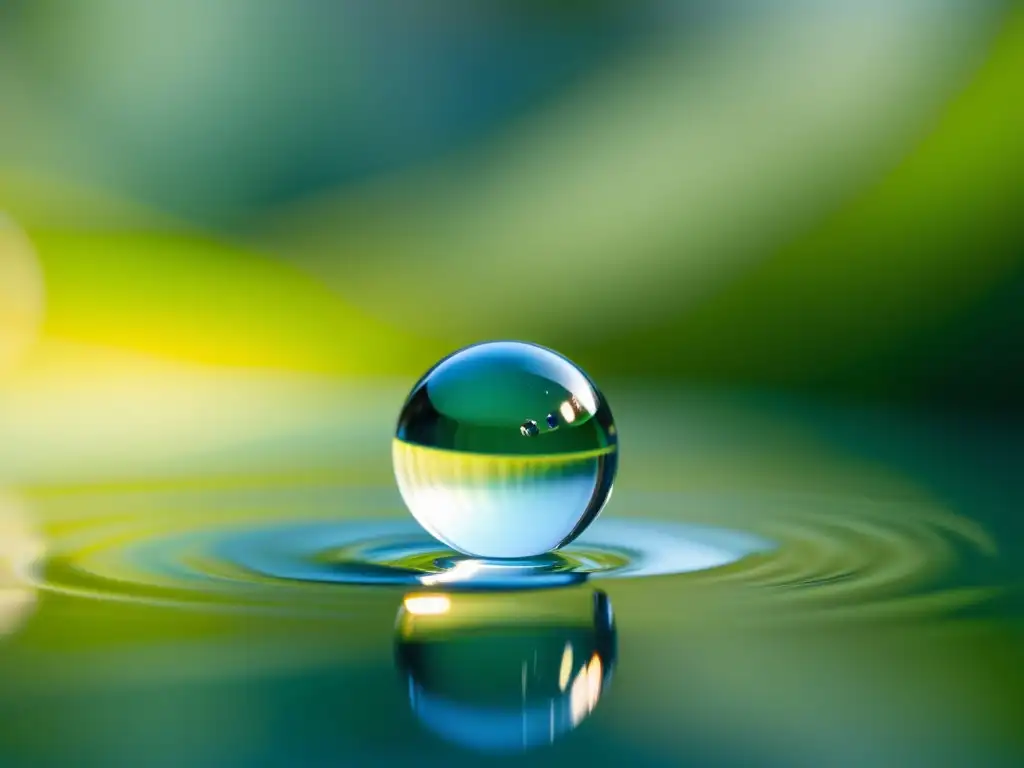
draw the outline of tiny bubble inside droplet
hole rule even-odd
[[[549,413],[546,418],[547,425],[552,429],[556,428],[559,424],[559,416],[555,413]]]

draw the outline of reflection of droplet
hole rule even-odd
[[[611,412],[601,393],[577,366],[551,350],[522,342],[490,342],[469,347],[443,360],[423,377],[406,401],[399,419],[393,450],[395,473],[401,493],[412,514],[429,533],[460,552],[482,558],[525,558],[551,551],[571,542],[597,517],[610,495],[617,465],[617,445]],[[551,429],[541,432],[530,414],[545,414]],[[558,412],[572,414],[560,422]]]
[[[22,575],[25,569],[43,555],[44,549],[42,540],[33,530],[21,505],[13,497],[0,493],[0,637],[15,632],[32,612],[36,602],[35,589],[26,583]]]
[[[408,611],[409,599],[424,597],[421,593],[406,597],[397,619],[396,660],[408,691],[410,706],[425,726],[449,741],[484,752],[517,752],[551,742],[578,725],[592,711],[610,682],[616,654],[614,625],[608,622],[607,597],[601,592],[566,590],[554,592],[477,594],[452,593],[447,612],[417,615]],[[574,655],[585,660],[570,686]]]
[[[29,241],[6,215],[0,210],[0,370],[14,363],[37,338],[43,315],[43,284],[41,272],[35,254]]]

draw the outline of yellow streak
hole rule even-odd
[[[434,615],[442,615],[446,613],[450,610],[451,604],[450,598],[445,595],[418,595],[406,597],[404,601],[405,610],[410,614],[419,616]]]
[[[398,448],[452,458],[457,457],[469,460],[492,461],[540,462],[549,463],[569,463],[603,456],[613,453],[617,450],[617,446],[612,445],[590,450],[557,454],[490,454],[460,451],[431,447],[405,441],[398,438],[393,438],[393,445]]]
[[[570,643],[566,643],[561,662],[559,677],[559,689],[564,692],[568,684],[570,675],[572,671],[573,657],[573,651]]]

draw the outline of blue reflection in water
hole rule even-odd
[[[616,632],[610,601],[603,591],[569,591],[521,594],[411,593],[405,597],[396,622],[396,664],[406,683],[411,708],[424,726],[449,742],[483,753],[518,752],[549,744],[578,726],[592,713],[609,686],[616,661]]]

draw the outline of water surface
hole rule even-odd
[[[251,476],[217,470],[245,463],[223,450],[200,471],[169,472],[167,478],[118,478],[96,471],[96,481],[11,482],[0,497],[0,680],[0,765],[350,765],[402,763],[445,765],[490,754],[526,764],[735,765],[1014,765],[1024,753],[1018,726],[1024,693],[1020,623],[1020,443],[1012,430],[947,418],[830,408],[780,400],[677,395],[623,388],[614,395],[622,439],[622,474],[609,507],[592,529],[559,556],[496,575],[433,542],[410,522],[389,476],[389,428],[375,442],[369,420],[387,425],[394,415],[385,405],[358,416],[363,442],[320,449],[309,431],[302,472],[293,465]],[[281,429],[277,438],[237,450],[287,457],[306,429]],[[324,416],[343,431],[344,408]]]

